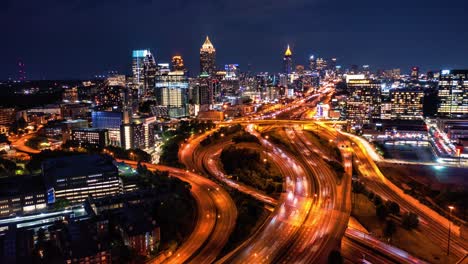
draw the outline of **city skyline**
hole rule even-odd
[[[442,8],[433,1],[417,1],[405,4],[401,1],[393,1],[391,6],[365,1],[350,4],[339,0],[333,3],[301,1],[286,3],[271,1],[228,3],[197,2],[155,3],[148,1],[141,1],[133,5],[129,2],[121,1],[112,5],[105,1],[99,2],[84,1],[58,4],[50,0],[40,4],[24,1],[19,3],[8,2],[0,9],[2,25],[11,25],[2,29],[3,35],[12,36],[9,40],[0,44],[3,61],[0,70],[0,79],[18,78],[18,60],[25,64],[24,69],[27,79],[56,79],[87,78],[113,70],[128,74],[131,70],[131,51],[135,49],[148,48],[152,50],[158,62],[170,62],[172,55],[181,55],[192,75],[198,71],[198,50],[208,34],[217,50],[217,66],[237,62],[244,71],[250,63],[253,71],[281,72],[281,57],[287,44],[291,45],[295,64],[307,65],[307,60],[310,55],[327,58],[336,57],[340,66],[369,64],[374,69],[402,68],[402,72],[408,72],[411,66],[419,66],[422,71],[466,67],[466,62],[462,59],[468,56],[468,49],[463,45],[468,39],[468,33],[462,28],[466,21],[463,10],[468,4],[461,1],[450,1]],[[137,15],[130,15],[134,9],[141,10]]]

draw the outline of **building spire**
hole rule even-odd
[[[287,50],[285,52],[285,56],[292,56],[292,52],[291,52],[289,44],[287,46]]]
[[[213,51],[215,50],[213,45],[210,40],[208,36],[207,35],[205,41],[202,46],[202,50],[206,50]]]

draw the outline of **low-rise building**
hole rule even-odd
[[[0,217],[17,216],[25,214],[38,212],[46,208],[47,204],[46,193],[44,183],[41,177],[37,176],[16,176],[12,177],[0,178]]]
[[[113,163],[110,157],[98,155],[78,155],[73,156],[48,159],[42,163],[42,172],[49,199],[49,202],[54,202],[59,199],[65,199],[72,203],[77,203],[83,201],[90,196],[95,197],[111,196],[122,192],[121,187],[121,183],[118,177],[118,169]]]

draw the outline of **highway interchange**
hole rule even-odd
[[[347,227],[351,209],[351,176],[352,166],[356,166],[362,180],[369,189],[387,199],[399,203],[403,211],[415,212],[420,218],[420,228],[432,240],[444,248],[447,240],[448,220],[408,195],[385,178],[375,163],[376,156],[363,140],[355,136],[341,132],[329,122],[305,120],[278,120],[274,114],[269,113],[262,118],[233,120],[219,123],[219,127],[237,124],[243,124],[249,132],[260,139],[261,145],[256,147],[267,155],[269,160],[277,165],[284,177],[283,192],[279,198],[271,197],[254,188],[238,182],[224,174],[219,162],[218,157],[222,149],[231,143],[229,139],[202,148],[199,143],[213,131],[192,138],[180,147],[179,158],[188,170],[183,170],[159,165],[145,164],[149,169],[167,170],[172,175],[190,183],[192,187],[191,191],[197,206],[197,217],[194,229],[189,237],[173,252],[169,252],[151,261],[153,263],[325,263],[330,252],[342,248],[342,254],[351,258],[351,262],[372,263],[425,263],[420,260],[399,249],[384,243],[363,232]],[[236,206],[227,191],[217,181],[274,207],[273,211],[261,226],[245,241],[235,249],[224,256],[220,254],[236,224],[237,212]],[[340,147],[346,173],[340,181],[335,174],[324,161],[331,158],[320,147],[312,144],[304,134],[304,130],[313,130]],[[260,135],[254,127],[264,126],[270,129],[281,129],[287,136],[286,140],[294,147],[294,153],[272,143]],[[458,259],[466,256],[468,244],[459,237],[459,230],[451,225],[455,234],[452,238],[451,250]],[[29,135],[14,141],[12,145],[19,150],[28,153],[38,152],[24,145]],[[280,111],[298,111],[300,115],[304,114],[303,101],[297,101],[289,107]],[[136,166],[136,162],[125,160],[129,165]],[[211,180],[201,175],[209,176],[216,180]]]

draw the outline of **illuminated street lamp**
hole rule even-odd
[[[454,206],[448,206],[449,210],[450,210],[449,213],[449,221],[448,238],[447,255],[448,257],[450,253],[450,244],[451,228],[451,220],[452,210],[455,209]]]

